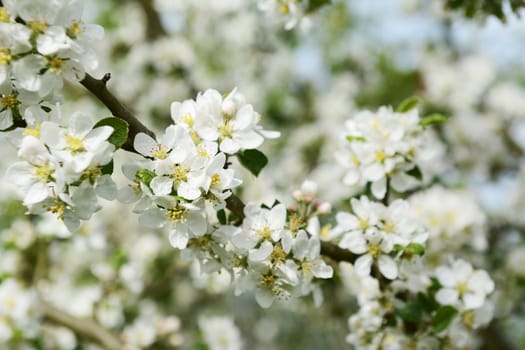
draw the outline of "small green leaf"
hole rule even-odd
[[[109,126],[113,128],[113,132],[109,138],[108,141],[114,145],[119,148],[125,143],[128,137],[129,127],[127,122],[120,118],[113,117],[109,117],[101,120],[95,124],[94,128],[105,126]]]
[[[217,211],[217,219],[219,220],[220,224],[225,225],[227,224],[227,220],[225,210],[223,209]]]
[[[139,180],[148,186],[149,186],[152,180],[156,175],[154,172],[148,169],[141,169],[137,171],[136,176]]]
[[[307,7],[306,12],[313,12],[319,9],[319,8],[323,6],[331,3],[331,0],[310,0]]]
[[[114,165],[113,161],[112,159],[109,163],[101,167],[101,171],[103,175],[107,175],[107,174],[111,175],[113,173]]]
[[[419,167],[417,165],[410,170],[406,172],[406,174],[415,178],[420,181],[423,179],[423,175]]]
[[[448,118],[440,114],[436,113],[421,118],[419,122],[419,125],[423,127],[427,127],[433,125],[441,124],[447,121]]]
[[[405,306],[397,311],[398,316],[404,321],[412,323],[418,323],[421,321],[423,313],[423,307],[419,302],[415,301],[410,301],[403,305]]]
[[[422,256],[425,252],[425,248],[423,245],[416,243],[409,243],[405,248],[405,252],[410,254],[415,255]]]
[[[241,164],[253,174],[257,177],[260,172],[266,165],[268,161],[267,157],[261,152],[255,149],[251,150],[246,150],[238,153],[237,156]]]
[[[410,111],[415,108],[421,103],[421,99],[417,96],[413,96],[408,98],[401,102],[399,106],[397,107],[396,112],[403,113]]]
[[[450,305],[446,305],[439,308],[434,315],[432,319],[432,326],[434,331],[438,333],[446,329],[454,318],[458,313],[457,309]]]
[[[348,135],[347,137],[346,135],[346,140],[350,142],[355,142],[353,141],[360,142],[365,142],[366,140],[367,139],[361,136],[356,136]]]

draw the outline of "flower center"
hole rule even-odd
[[[283,264],[285,262],[287,253],[286,255],[285,251],[282,248],[280,244],[277,244],[274,248],[274,249],[271,255],[271,261],[272,265],[281,264]]]
[[[10,22],[10,18],[8,14],[7,9],[3,7],[0,7],[0,22],[8,23]]]
[[[375,244],[373,244],[368,247],[368,253],[374,258],[375,258],[379,255],[381,250],[379,245]]]
[[[213,174],[211,178],[211,186],[219,186],[221,183],[221,179],[220,175],[216,173],[217,174]]]
[[[26,127],[23,132],[23,136],[32,136],[38,138],[40,135],[41,127],[40,123],[37,123],[34,128]]]
[[[185,208],[181,206],[175,206],[177,207],[167,209],[167,215],[169,220],[177,223],[178,222],[184,222],[187,220],[186,218],[188,210]]]
[[[62,71],[62,68],[65,62],[65,59],[63,59],[57,56],[53,56],[48,58],[48,64],[49,70],[53,73],[58,73]]]
[[[466,282],[462,282],[458,284],[456,288],[461,297],[463,295],[469,290],[468,284]]]
[[[186,182],[187,180],[187,176],[189,172],[189,170],[179,165],[176,165],[175,164],[173,174],[172,172],[171,176],[176,183],[182,182]]]
[[[385,160],[386,156],[385,152],[383,151],[377,151],[375,154],[375,159],[376,161],[381,163]]]
[[[19,105],[20,103],[17,98],[14,94],[10,94],[12,95],[7,95],[2,97],[0,101],[4,107],[8,108],[9,109],[13,109]]]
[[[67,30],[67,33],[70,37],[75,38],[82,34],[82,30],[80,26],[80,21],[73,21],[71,25]]]
[[[54,172],[55,171],[51,168],[50,168],[48,164],[46,164],[42,166],[37,166],[35,170],[35,177],[39,180],[44,183],[47,183],[48,180]]]
[[[69,147],[68,148],[71,152],[76,153],[80,152],[84,149],[83,144],[83,138],[78,138],[73,136],[67,135],[65,139]]]
[[[219,125],[218,129],[221,136],[221,138],[231,138],[233,135],[233,128],[229,122],[226,122]]]
[[[257,234],[264,240],[269,240],[271,237],[271,231],[269,227],[267,226],[266,226],[261,229],[257,231]]]
[[[12,60],[12,57],[11,52],[9,48],[1,48],[0,51],[0,64],[5,65],[10,64]]]
[[[93,184],[96,180],[98,177],[102,175],[102,172],[100,168],[98,167],[90,167],[84,171],[84,178],[88,179],[91,184]]]
[[[167,158],[168,157],[168,153],[165,147],[161,145],[159,145],[157,150],[155,150],[152,152],[152,156],[156,159],[158,159],[162,160]]]
[[[48,28],[48,24],[46,22],[37,20],[36,21],[32,21],[27,23],[27,27],[33,31],[34,33],[41,34]]]
[[[190,128],[194,126],[194,119],[190,113],[186,113],[181,117],[181,121],[189,126]]]

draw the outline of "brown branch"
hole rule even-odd
[[[111,77],[109,73],[106,73],[102,79],[97,79],[88,74],[86,74],[84,79],[80,83],[103,103],[111,112],[114,116],[123,119],[128,123],[129,127],[128,139],[122,148],[128,151],[134,152],[133,143],[135,136],[139,133],[145,133],[155,138],[154,133],[145,126],[130,112],[128,108],[121,103],[107,88],[107,83]]]
[[[167,35],[167,33],[163,26],[158,12],[154,6],[153,0],[139,0],[138,2],[142,8],[144,13],[146,17],[146,33],[147,39],[154,40]]]
[[[79,318],[71,315],[63,311],[58,309],[45,301],[41,301],[39,307],[45,318],[51,322],[68,328],[80,337],[93,341],[101,345],[104,349],[111,350],[121,350],[123,347],[119,338],[115,335],[94,321],[89,319]]]

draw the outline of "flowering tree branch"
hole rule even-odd
[[[144,133],[154,137],[154,133],[139,121],[139,119],[134,116],[127,107],[122,104],[107,88],[107,83],[111,77],[110,73],[106,73],[103,78],[97,79],[88,74],[86,74],[84,79],[80,83],[96,97],[110,110],[113,115],[126,121],[129,127],[128,139],[122,147],[124,149],[131,152],[135,152],[133,145],[133,141],[137,133]]]
[[[158,13],[154,7],[153,0],[139,0],[138,2],[142,8],[145,15],[147,24],[146,26],[147,30],[146,35],[149,40],[154,40],[167,35],[167,33],[164,28],[161,21]]]
[[[123,347],[119,338],[97,323],[93,320],[75,317],[59,309],[44,301],[41,301],[39,306],[46,319],[54,323],[68,328],[79,336],[96,342],[101,345],[104,349],[111,350],[119,350]]]

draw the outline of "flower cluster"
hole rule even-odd
[[[231,194],[231,190],[242,182],[235,177],[234,170],[228,168],[228,157],[241,151],[258,147],[263,143],[265,137],[277,137],[278,133],[266,131],[258,124],[259,116],[250,105],[245,103],[243,96],[235,90],[224,98],[215,90],[208,90],[198,96],[196,101],[190,100],[172,103],[172,117],[174,124],[169,126],[157,140],[140,132],[134,140],[134,148],[148,160],[123,166],[125,174],[134,181],[134,185],[122,190],[119,196],[123,202],[131,202],[141,199],[134,210],[141,212],[140,223],[150,227],[168,227],[170,239],[173,246],[180,249],[185,249],[190,238],[200,237],[208,231],[208,220],[206,212],[206,203],[210,204],[217,210],[225,208],[225,201]]]
[[[398,264],[404,259],[411,259],[414,255],[421,255],[424,251],[424,245],[429,234],[418,222],[412,214],[408,202],[398,199],[388,206],[377,202],[373,202],[364,196],[359,199],[352,199],[351,203],[354,214],[339,212],[336,217],[337,225],[330,234],[331,238],[338,240],[338,245],[359,256],[355,262],[355,268],[360,276],[370,276],[372,265],[376,265],[380,273],[385,277],[391,280],[398,278]]]
[[[410,197],[409,201],[414,212],[428,230],[430,237],[427,251],[429,254],[436,255],[436,261],[439,261],[438,256],[446,252],[457,251],[460,247],[469,246],[477,251],[481,251],[487,248],[487,241],[485,223],[486,220],[485,215],[472,194],[465,190],[450,190],[439,186],[435,186],[427,190],[420,192]]]
[[[305,21],[305,10],[303,5],[297,0],[258,0],[258,6],[261,10],[274,13],[278,16],[282,17],[282,19],[285,23],[284,27],[286,30],[290,30],[297,26],[301,21]]]
[[[82,1],[6,0],[0,8],[0,129],[10,128],[14,120],[31,119],[43,100],[51,101],[53,92],[62,87],[63,79],[82,80],[86,69],[95,69],[98,61],[93,51],[89,46],[89,42],[94,39],[100,39],[104,36],[102,27],[92,24],[86,24],[81,20],[82,12]]]
[[[373,195],[377,198],[383,198],[387,190],[387,181],[396,191],[403,192],[417,184],[419,179],[428,182],[440,170],[441,156],[444,152],[443,147],[437,140],[433,133],[423,127],[417,109],[413,109],[405,113],[395,112],[390,108],[382,107],[376,112],[362,111],[346,122],[345,127],[343,146],[336,154],[337,161],[347,170],[343,180],[344,184],[361,188],[370,182]]]
[[[115,146],[107,141],[113,132],[113,128],[109,126],[103,126],[95,127],[95,120],[88,116],[80,113],[74,113],[71,117],[67,126],[63,126],[59,123],[51,120],[38,123],[33,127],[26,127],[22,132],[22,139],[18,147],[18,157],[23,160],[14,164],[7,170],[7,175],[11,182],[16,185],[24,197],[23,203],[28,209],[30,213],[52,212],[65,223],[66,227],[71,231],[75,231],[80,225],[80,220],[88,220],[99,208],[97,196],[112,200],[116,194],[116,188],[110,176],[112,159]]]
[[[273,302],[275,298],[285,299],[317,292],[311,282],[315,278],[332,278],[333,270],[320,258],[320,244],[319,237],[311,234],[298,225],[296,216],[290,216],[288,223],[286,209],[283,204],[278,204],[272,208],[263,208],[254,204],[248,204],[245,209],[245,218],[241,227],[227,226],[221,227],[219,231],[224,232],[233,245],[232,249],[240,262],[244,265],[243,270],[239,271],[240,277],[237,286],[237,292],[241,293],[247,290],[256,290],[256,300],[263,307],[269,307]]]
[[[31,338],[35,334],[38,327],[38,315],[36,307],[36,296],[33,292],[22,287],[22,285],[12,278],[8,278],[0,283],[0,341],[5,344],[10,340],[19,337],[26,337]]]

